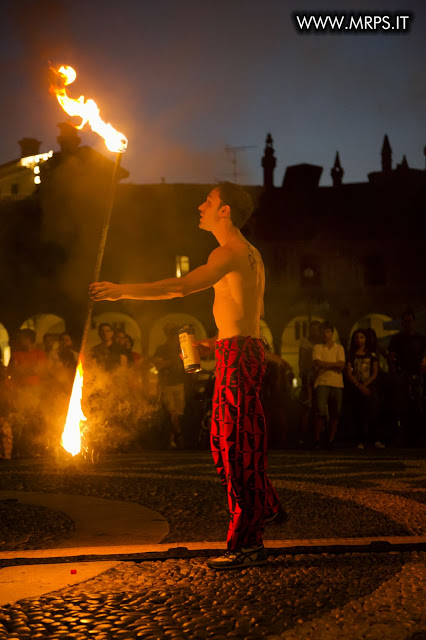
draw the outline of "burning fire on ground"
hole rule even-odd
[[[81,406],[83,387],[83,368],[81,360],[79,360],[76,371],[65,425],[62,437],[61,443],[65,450],[74,456],[80,452],[81,448],[81,431],[86,419]]]

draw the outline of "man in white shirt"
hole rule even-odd
[[[316,374],[314,386],[315,390],[315,448],[319,448],[321,432],[328,415],[329,417],[328,448],[332,448],[341,414],[343,385],[343,377],[342,372],[345,366],[345,355],[343,347],[332,340],[334,327],[330,321],[324,321],[321,326],[322,343],[315,345],[313,351],[313,363]]]

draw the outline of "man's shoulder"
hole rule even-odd
[[[303,337],[300,342],[299,346],[299,350],[301,350],[312,351],[315,345],[315,344],[310,341],[307,337]]]
[[[315,354],[319,355],[322,353],[325,346],[325,345],[321,343],[318,343],[313,346],[313,354],[315,357]]]
[[[345,351],[343,346],[341,344],[334,342],[333,347],[337,354],[343,354],[344,356]]]
[[[235,255],[237,255],[237,248],[229,245],[224,245],[215,248],[211,252],[209,256],[208,261],[217,261],[222,260],[233,259]]]
[[[103,343],[99,343],[99,344],[93,346],[91,350],[91,353],[94,354],[105,352],[108,348]]]

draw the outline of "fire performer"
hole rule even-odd
[[[215,291],[213,312],[218,332],[217,337],[198,343],[206,350],[216,348],[216,380],[214,393],[211,438],[212,453],[221,480],[227,491],[230,514],[226,554],[208,561],[208,566],[217,569],[229,569],[265,564],[268,558],[263,545],[263,535],[265,522],[286,522],[287,516],[267,475],[267,454],[265,420],[259,394],[265,368],[265,357],[263,341],[260,335],[260,319],[264,308],[263,303],[265,280],[264,266],[259,251],[246,240],[240,230],[253,212],[253,203],[248,193],[239,186],[225,181],[212,189],[204,203],[199,206],[200,215],[199,228],[212,233],[220,245],[210,255],[206,264],[194,270],[182,278],[172,278],[149,283],[132,284],[94,283],[89,287],[93,300],[117,300],[121,299],[156,300],[181,297],[213,287]]]

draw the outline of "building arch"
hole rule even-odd
[[[141,332],[140,326],[133,317],[118,311],[107,311],[93,317],[92,322],[87,339],[87,347],[89,350],[100,341],[98,331],[99,325],[103,323],[109,323],[114,330],[119,329],[124,331],[131,336],[134,342],[134,351],[140,353],[142,349]]]
[[[0,344],[1,354],[0,363],[2,362],[6,367],[9,362],[10,358],[10,354],[9,335],[6,329],[2,323],[0,323]]]
[[[326,319],[316,315],[312,315],[309,320],[306,315],[296,315],[287,323],[283,330],[281,338],[281,357],[290,364],[296,377],[299,377],[299,349],[302,339],[307,338],[309,331],[309,322],[316,321],[322,322]],[[333,335],[333,341],[340,343],[339,335],[335,327]]]
[[[46,333],[59,334],[66,330],[65,320],[59,316],[49,313],[39,313],[41,314],[36,314],[26,319],[19,328],[21,329],[28,328],[36,332],[36,343],[39,347],[43,347],[43,337]]]
[[[349,338],[349,344],[352,334],[358,329],[374,329],[378,339],[382,339],[393,334],[398,332],[398,329],[390,328],[391,323],[393,322],[393,318],[387,315],[379,313],[368,313],[355,322],[350,331]]]

